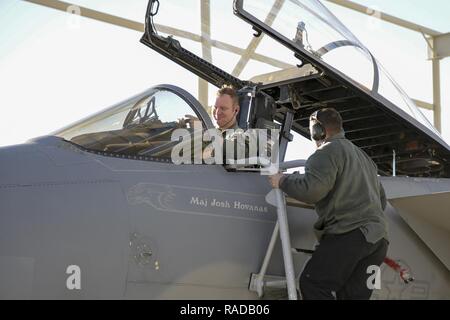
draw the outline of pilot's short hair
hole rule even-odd
[[[219,97],[223,95],[229,95],[232,99],[234,107],[235,106],[239,105],[239,100],[236,89],[231,85],[224,85],[218,90],[217,95],[217,97]]]
[[[317,120],[326,128],[334,132],[339,132],[343,130],[343,121],[341,116],[337,110],[333,108],[324,108],[326,109],[321,109],[317,114]]]

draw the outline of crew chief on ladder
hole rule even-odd
[[[314,204],[319,218],[313,227],[320,242],[311,258],[307,263],[300,277],[300,289],[303,299],[370,299],[372,291],[367,281],[371,275],[368,271],[369,266],[380,266],[385,258],[388,246],[387,233],[387,223],[383,213],[386,206],[385,192],[377,176],[377,167],[370,157],[351,142],[345,138],[341,115],[334,109],[329,108],[317,111],[310,116],[310,133],[317,146],[317,150],[306,162],[304,175],[297,174],[289,175],[278,174],[270,177],[270,182],[274,188],[279,188],[291,197],[309,204]]]

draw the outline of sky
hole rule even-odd
[[[0,119],[0,146],[22,143],[29,139],[47,134],[135,95],[157,84],[168,83],[182,87],[196,96],[198,79],[190,73],[140,43],[141,33],[17,0],[0,0]],[[365,44],[411,98],[432,102],[431,64],[427,59],[427,47],[422,35],[388,24],[335,5],[324,2],[327,7]],[[445,0],[356,0],[362,4],[442,32],[450,32],[448,16],[450,2]],[[199,34],[200,30],[199,14],[200,9],[199,0],[174,0],[175,6],[166,9],[166,17],[161,13],[160,19],[167,24]],[[143,0],[124,1],[114,0],[77,0],[72,3],[103,11],[137,21],[143,22],[147,1]],[[232,27],[226,24],[227,16],[224,23],[213,19],[212,37],[244,48],[251,39],[252,30],[243,22],[237,21]],[[450,142],[450,106],[450,83],[450,57],[441,62],[443,116],[443,137]],[[232,68],[241,57],[213,48],[213,62]],[[253,76],[256,71],[269,72],[274,68],[252,61],[242,74],[243,78]],[[230,1],[211,0],[212,11],[232,16]],[[196,43],[183,40],[183,45],[200,54],[202,48]],[[265,41],[256,52],[269,55],[270,42]],[[210,95],[210,104],[213,104],[213,86]],[[432,120],[432,114],[426,111],[426,116]],[[233,27],[240,32],[233,32]]]

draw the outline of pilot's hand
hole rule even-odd
[[[269,181],[272,187],[273,188],[278,189],[280,186],[281,179],[285,176],[279,172],[278,174],[270,176],[269,177]]]
[[[208,145],[205,149],[204,147],[203,154],[202,152],[203,159],[210,159],[214,157],[213,148],[209,146]]]
[[[190,128],[194,128],[194,126],[201,126],[201,121],[196,117],[192,115],[185,115],[184,118],[179,118],[177,123],[179,127],[183,128],[187,128],[187,124],[188,126],[189,124]]]
[[[188,115],[185,115],[184,121],[189,124],[191,128],[194,128],[194,126],[198,126],[199,124],[201,127],[201,121],[195,116],[187,114]]]
[[[177,119],[177,127],[180,128],[185,128],[187,127],[186,123],[186,119],[182,118],[178,118],[180,119]]]

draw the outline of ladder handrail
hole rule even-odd
[[[297,292],[295,282],[295,275],[292,256],[292,249],[290,239],[288,224],[286,207],[286,203],[284,195],[281,189],[274,189],[275,194],[277,203],[277,211],[279,227],[280,235],[282,246],[284,264],[288,291],[288,295],[290,300],[297,300]]]
[[[289,300],[297,300],[297,291],[295,281],[295,273],[292,256],[292,248],[290,239],[287,215],[286,206],[286,201],[283,191],[277,188],[272,190],[265,198],[268,203],[277,207],[277,220],[262,266],[257,278],[255,280],[256,284],[255,286],[257,294],[261,297],[263,293],[264,279],[269,263],[273,253],[276,241],[279,235],[281,240],[284,264]]]

